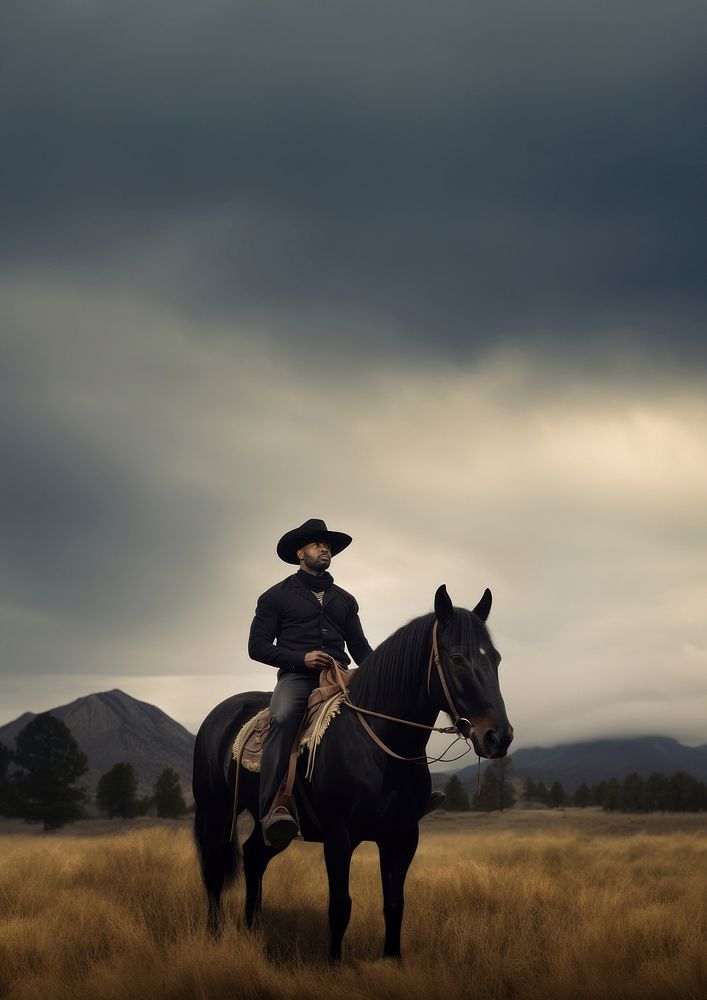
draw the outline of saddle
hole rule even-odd
[[[313,690],[308,699],[307,709],[291,755],[300,756],[306,748],[309,752],[305,778],[312,780],[317,749],[332,720],[340,713],[342,703],[347,695],[347,688],[356,670],[344,670],[337,661],[332,661],[332,665],[320,671],[319,686]],[[239,765],[252,772],[260,772],[262,750],[270,725],[270,708],[264,708],[244,724],[237,734],[232,747],[232,757]]]

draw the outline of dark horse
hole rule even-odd
[[[323,843],[329,886],[330,957],[340,959],[343,937],[350,918],[349,869],[353,851],[364,839],[378,844],[384,900],[384,956],[399,957],[405,877],[418,845],[418,824],[429,798],[431,782],[424,751],[439,711],[449,713],[462,737],[470,736],[477,754],[491,759],[505,756],[513,735],[498,684],[499,657],[485,625],[492,601],[488,588],[473,611],[453,607],[443,584],[435,594],[434,613],[416,618],[390,636],[359,667],[348,688],[351,704],[420,724],[419,728],[367,715],[363,716],[380,741],[395,755],[418,760],[400,760],[384,751],[365,730],[359,714],[346,707],[335,717],[317,751],[316,764],[311,784],[298,772],[295,793],[303,839]],[[230,697],[214,708],[201,725],[195,741],[193,790],[196,808],[194,829],[209,906],[208,923],[213,934],[223,929],[220,899],[223,887],[244,869],[246,884],[245,921],[250,928],[260,913],[263,873],[279,850],[265,845],[258,817],[258,774],[241,769],[237,812],[248,810],[257,822],[242,851],[230,839],[234,794],[235,765],[231,757],[232,744],[240,726],[269,703],[270,692],[250,692]],[[439,666],[429,671],[435,621]]]

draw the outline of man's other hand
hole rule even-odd
[[[304,662],[307,667],[314,670],[319,670],[324,669],[330,666],[331,660],[329,656],[320,650],[313,650],[306,653],[304,658]]]

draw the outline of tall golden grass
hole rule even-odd
[[[144,827],[109,836],[4,836],[0,838],[0,994],[14,1000],[164,998],[324,1000],[330,996],[375,1000],[475,998],[664,1000],[707,997],[707,835],[702,831],[615,836],[560,824],[542,830],[469,823],[427,823],[408,879],[402,964],[381,960],[383,920],[375,847],[363,844],[353,857],[351,883],[354,906],[342,965],[333,968],[326,960],[326,882],[320,845],[295,843],[271,864],[266,875],[263,929],[251,934],[242,926],[243,887],[231,889],[224,900],[229,929],[221,940],[213,942],[205,932],[205,905],[189,828]]]

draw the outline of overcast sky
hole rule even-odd
[[[707,7],[691,0],[429,2],[383,0],[111,3],[22,1],[3,5],[0,95],[4,121],[0,240],[2,518],[0,723],[114,686],[163,708],[194,732],[214,703],[239,690],[272,688],[276,671],[248,660],[247,635],[258,595],[293,571],[274,554],[279,535],[314,516],[355,539],[331,565],[335,580],[358,597],[365,632],[374,646],[411,617],[427,612],[442,581],[456,604],[472,608],[488,585],[495,596],[489,626],[503,658],[501,680],[518,747],[611,735],[666,734],[692,744],[707,743],[707,362],[704,210]]]

